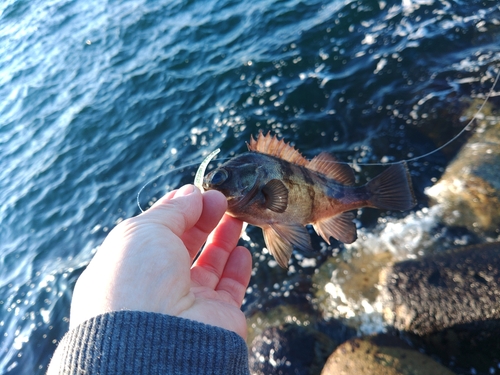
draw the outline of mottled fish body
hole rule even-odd
[[[206,190],[217,190],[223,193],[228,201],[228,214],[248,223],[262,228],[266,245],[281,267],[287,267],[294,246],[304,250],[311,249],[310,238],[305,225],[312,224],[317,233],[330,243],[330,236],[345,243],[353,243],[357,237],[354,210],[363,207],[370,207],[389,210],[407,210],[412,208],[416,203],[408,170],[404,163],[392,165],[365,185],[361,186],[354,186],[355,178],[352,168],[346,164],[339,163],[329,153],[321,153],[310,161],[305,158],[294,148],[282,140],[260,133],[256,141],[252,137],[248,146],[249,152],[236,156],[204,177],[203,186]]]

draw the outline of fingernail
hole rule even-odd
[[[174,198],[177,197],[186,196],[194,192],[194,185],[188,184],[189,185],[185,185],[179,189],[177,191],[174,196]]]

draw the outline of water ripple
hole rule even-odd
[[[164,175],[153,183],[144,198],[147,203],[168,188],[192,181],[192,170],[170,172],[175,167],[201,159],[208,152],[220,146],[224,157],[243,151],[249,135],[268,128],[297,144],[309,157],[323,150],[336,153],[340,159],[360,162],[404,159],[411,153],[426,152],[456,134],[463,124],[458,118],[461,98],[479,97],[489,90],[499,58],[500,10],[497,1],[392,0],[382,1],[261,0],[244,3],[233,0],[128,1],[118,2],[53,0],[45,1],[4,0],[0,5],[0,193],[0,293],[0,373],[19,374],[43,373],[57,341],[66,330],[72,285],[106,234],[118,221],[138,213],[135,198],[141,187],[157,175]],[[451,153],[434,155],[429,166],[415,166],[416,186],[422,188],[444,168]],[[266,256],[254,247],[260,268],[254,270],[254,291],[274,285],[280,274],[267,268]],[[302,260],[293,265],[294,270],[312,262]]]

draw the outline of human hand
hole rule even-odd
[[[203,194],[190,184],[165,195],[146,212],[118,224],[109,234],[76,284],[71,305],[70,328],[74,328],[85,320],[107,312],[123,310],[154,312],[186,318],[231,330],[246,338],[247,330],[245,317],[240,308],[251,275],[251,254],[243,247],[236,247],[243,222],[224,214],[227,207],[226,197],[216,191],[209,191]],[[192,261],[208,236],[208,240],[202,253],[192,266]]]

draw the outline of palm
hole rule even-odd
[[[236,246],[241,230],[242,222],[224,214],[227,205],[225,197],[219,192],[208,192],[202,196],[198,190],[189,197],[174,191],[164,197],[147,212],[120,224],[112,231],[78,281],[72,303],[71,325],[75,326],[89,318],[109,311],[132,310],[155,312],[187,318],[231,330],[246,338],[246,320],[240,308],[251,273],[251,256],[245,248]],[[200,248],[206,242],[205,248],[196,261],[192,264]]]
[[[226,215],[219,221],[225,210],[226,206],[225,197],[215,192],[207,192],[203,197],[203,210],[196,224],[186,231],[176,227],[174,223],[168,223],[168,229],[180,237],[190,257],[189,262],[193,261],[202,245],[206,242],[205,247],[191,268],[189,275],[183,273],[176,279],[189,292],[184,300],[178,299],[179,305],[183,309],[177,314],[182,317],[221,327],[235,332],[246,338],[246,322],[245,317],[240,308],[250,276],[251,268],[251,259],[248,250],[242,247],[236,247],[242,229],[242,222]],[[185,250],[180,250],[180,245],[177,250],[186,254]],[[211,234],[216,225],[216,230]],[[174,263],[170,262],[170,268]]]
[[[245,317],[243,313],[240,309],[230,297],[213,290],[206,287],[201,286],[199,287],[193,287],[192,290],[195,296],[195,302],[190,308],[180,315],[185,318],[203,322],[212,325],[224,328],[236,332],[245,339],[247,334],[247,329]]]

